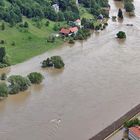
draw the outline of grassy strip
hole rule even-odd
[[[64,41],[60,39],[56,39],[55,43],[48,43],[47,41],[47,37],[53,33],[55,33],[53,29],[55,23],[54,22],[50,22],[50,24],[47,28],[45,25],[46,20],[41,21],[42,27],[40,28],[36,27],[35,22],[32,21],[28,19],[24,18],[24,21],[27,21],[29,25],[29,29],[28,29],[21,31],[22,29],[17,26],[10,28],[5,22],[5,29],[3,32],[1,29],[0,34],[0,40],[4,40],[5,42],[5,44],[1,44],[0,46],[5,46],[6,48],[6,50],[10,58],[12,64],[15,64],[20,63],[31,58],[44,52],[52,48],[54,48],[60,46],[63,42]],[[0,24],[1,26],[1,22]]]

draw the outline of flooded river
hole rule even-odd
[[[87,140],[100,131],[140,102],[140,0],[135,0],[136,12],[136,17],[130,18],[126,15],[123,22],[113,22],[109,19],[109,25],[106,30],[98,34],[94,34],[86,41],[82,42],[78,42],[73,46],[64,45],[62,47],[48,52],[23,63],[11,67],[11,69],[6,71],[10,74],[21,74],[25,75],[33,71],[40,71],[45,77],[43,84],[39,86],[32,86],[30,90],[25,93],[17,94],[19,95],[10,96],[4,101],[0,103],[0,140]],[[41,69],[39,63],[47,57],[54,55],[61,55],[66,65],[64,70],[45,70]],[[112,0],[110,0],[111,8],[110,16],[116,15],[118,8],[122,6],[120,3],[116,3]],[[115,34],[120,30],[127,32],[127,38],[125,42],[115,39]],[[134,27],[127,27],[126,23],[133,23]]]

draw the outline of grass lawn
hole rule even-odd
[[[56,39],[56,42],[54,43],[48,43],[47,41],[47,37],[53,33],[55,33],[53,29],[54,24],[55,24],[54,22],[50,22],[50,24],[47,28],[45,25],[46,20],[43,20],[39,23],[43,25],[42,26],[41,28],[38,28],[33,21],[23,17],[24,21],[27,21],[29,25],[29,29],[24,30],[17,25],[17,26],[10,28],[5,22],[5,29],[4,31],[0,30],[0,40],[5,40],[6,43],[3,45],[1,44],[0,46],[5,46],[6,48],[7,54],[8,54],[12,64],[15,64],[20,63],[32,57],[40,54],[52,48],[54,48],[59,46],[64,42],[60,39]],[[13,46],[13,41],[16,44],[14,45]],[[60,24],[64,24],[66,23],[62,23]],[[0,24],[1,26],[1,22]]]

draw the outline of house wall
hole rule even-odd
[[[130,140],[140,140],[140,138],[136,137],[132,132],[129,132],[128,136]]]

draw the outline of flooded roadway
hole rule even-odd
[[[109,21],[109,25],[106,30],[98,34],[94,34],[86,41],[82,42],[78,42],[73,46],[67,46],[65,45],[60,48],[53,50],[32,59],[26,62],[11,67],[11,69],[6,71],[10,74],[20,74],[27,75],[29,72],[36,71],[42,72],[45,77],[44,83],[40,86],[32,86],[30,90],[25,93],[12,96],[10,96],[4,101],[0,103],[0,140],[87,140],[95,134],[100,131],[140,102],[140,23],[140,0],[135,0],[136,12],[136,17],[132,18],[125,17],[124,21],[122,23]],[[61,55],[66,65],[64,71],[54,70],[41,70],[39,63],[45,58],[53,55]],[[126,42],[120,42],[115,39],[115,34],[120,30],[126,31],[127,37]],[[110,0],[111,7],[112,5],[110,16],[117,14],[117,10],[121,5],[120,3],[116,3],[112,0]],[[126,23],[133,23],[135,27],[127,27]]]

